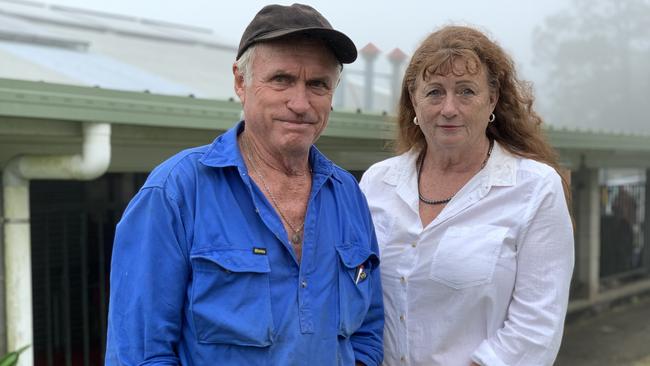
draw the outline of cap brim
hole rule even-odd
[[[355,45],[351,39],[341,32],[332,29],[316,27],[310,27],[312,28],[290,29],[285,29],[274,31],[255,37],[255,41],[245,47],[246,48],[257,42],[277,39],[291,35],[302,34],[320,39],[326,42],[339,61],[344,64],[348,64],[354,62],[357,57],[357,50]]]

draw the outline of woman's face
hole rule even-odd
[[[451,72],[444,76],[435,74],[430,76],[425,80],[418,80],[415,90],[411,94],[411,101],[414,107],[420,128],[424,134],[428,147],[437,150],[467,150],[481,146],[481,140],[486,138],[485,131],[487,127],[489,118],[495,107],[498,98],[497,94],[489,88],[487,75],[484,65],[478,66],[478,72],[472,73],[466,71],[466,59],[457,58],[454,62],[453,68],[456,72]]]

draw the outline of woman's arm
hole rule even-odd
[[[574,250],[573,229],[559,175],[550,174],[541,179],[529,197],[521,197],[530,201],[528,213],[523,219],[523,229],[517,244],[517,269],[514,289],[503,327],[483,342],[472,355],[472,360],[481,365],[552,365],[560,345],[568,300],[570,281],[574,264]]]

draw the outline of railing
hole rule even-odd
[[[643,262],[644,251],[648,250],[644,238],[645,206],[645,183],[631,183],[633,184],[601,186],[601,234],[600,275],[601,279],[611,282],[617,282],[647,271]]]

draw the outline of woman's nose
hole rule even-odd
[[[454,94],[448,94],[444,99],[443,101],[441,113],[445,118],[452,118],[457,115],[458,111],[456,98]]]

